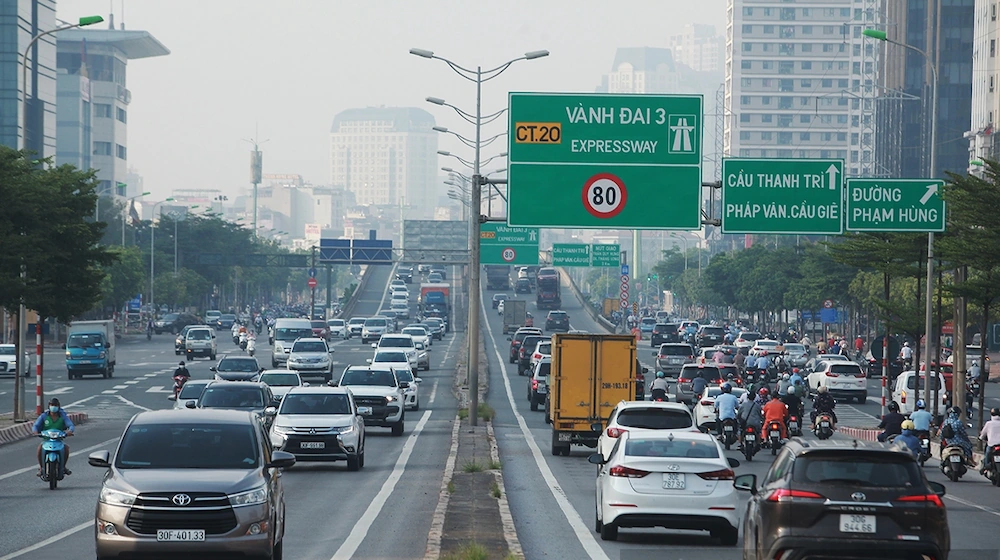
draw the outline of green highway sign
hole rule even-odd
[[[511,93],[509,97],[508,199],[508,223],[513,226],[580,228],[664,229],[693,230],[701,228],[701,184],[703,104],[702,95]]]
[[[945,232],[945,201],[940,197],[944,181],[927,179],[848,179],[847,184],[847,231],[922,232]]]
[[[585,244],[553,244],[552,255],[552,266],[561,267],[590,267],[590,246]]]
[[[839,159],[758,159],[724,158],[722,168],[722,209],[721,228],[723,234],[779,234],[834,235],[843,233],[844,163]]]
[[[480,225],[480,260],[482,264],[519,265],[537,265],[539,254],[539,230],[535,228],[511,227],[501,223],[487,222]]]
[[[621,258],[620,253],[620,246],[617,244],[592,244],[590,247],[591,261],[591,267],[619,267]]]

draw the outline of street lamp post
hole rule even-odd
[[[95,24],[104,21],[101,16],[88,16],[79,18],[77,24],[70,24],[42,32],[32,37],[22,54],[21,61],[22,73],[21,88],[22,92],[21,107],[22,130],[20,136],[20,148],[23,152],[27,148],[28,116],[27,106],[28,92],[28,79],[27,64],[29,52],[38,40],[45,36],[65,30]],[[19,302],[18,325],[15,354],[18,358],[18,371],[25,367],[30,367],[28,360],[23,359],[26,355],[27,311],[23,299]],[[25,385],[20,370],[15,375],[14,408],[13,415],[14,419],[20,421],[25,419]],[[39,369],[37,382],[36,401],[41,401],[41,356],[37,355]],[[42,330],[41,325],[37,325],[36,332],[36,354],[41,352],[41,344]],[[27,282],[27,270],[22,266],[21,277],[23,283]],[[41,408],[36,402],[36,410]]]
[[[475,125],[474,156],[470,213],[470,243],[468,336],[469,340],[468,366],[469,398],[469,414],[470,424],[474,426],[478,424],[479,382],[478,378],[480,301],[480,252],[479,231],[481,216],[481,190],[483,179],[480,174],[482,141],[481,130],[484,120],[481,107],[483,83],[497,77],[514,63],[523,60],[531,60],[548,56],[549,52],[545,50],[528,52],[523,56],[508,61],[492,69],[484,71],[480,65],[474,70],[462,67],[450,60],[437,56],[431,51],[413,48],[408,52],[424,58],[441,60],[460,76],[476,84],[476,107],[474,116],[452,106],[458,113]],[[428,102],[445,106],[444,100],[429,97]],[[485,118],[498,118],[502,111]]]
[[[929,157],[930,171],[929,175],[935,176],[937,172],[937,132],[938,84],[939,80],[937,62],[924,51],[913,46],[888,39],[885,31],[866,29],[861,33],[870,38],[900,46],[918,53],[924,57],[932,72],[932,91],[930,152]],[[927,239],[927,260],[925,304],[926,374],[927,380],[924,387],[924,399],[926,403],[931,403],[931,382],[930,384],[932,346],[933,308],[932,304],[934,289],[934,232],[928,232]],[[887,390],[885,380],[887,373],[883,366],[883,407],[882,414],[885,415],[885,398]]]

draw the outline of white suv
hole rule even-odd
[[[389,329],[389,322],[387,318],[379,317],[366,318],[362,328],[361,339],[362,344],[367,344],[373,340],[378,341]]]
[[[661,431],[665,430],[691,432],[699,431],[695,426],[694,419],[690,410],[685,404],[681,403],[637,401],[626,401],[622,400],[613,410],[610,415],[607,427],[601,434],[598,441],[597,452],[603,455],[607,461],[618,439],[623,432],[640,433],[650,431]]]
[[[376,355],[381,351],[387,351],[391,350],[405,352],[408,361],[412,370],[418,369],[418,356],[413,338],[408,334],[387,334],[382,336],[377,344],[373,343],[372,347],[376,349]]]
[[[330,355],[333,351],[322,338],[300,338],[293,343],[287,361],[287,368],[298,373],[302,376],[322,376],[328,383],[332,378],[332,361]]]
[[[404,430],[405,410],[404,412],[405,391],[410,385],[406,382],[399,382],[394,370],[390,368],[377,368],[354,366],[348,366],[337,385],[349,388],[353,394],[355,402],[364,419],[365,425],[391,427],[393,436],[401,436]]]
[[[294,387],[286,394],[278,408],[270,432],[271,442],[275,449],[295,454],[297,461],[346,461],[348,470],[356,471],[364,466],[365,444],[365,428],[363,417],[370,409],[356,405],[351,391],[345,388],[323,387]]]
[[[858,363],[848,361],[818,361],[806,379],[810,392],[814,394],[821,385],[827,387],[832,397],[845,399],[848,403],[853,398],[859,403],[864,403],[867,399],[868,394],[867,387],[867,375]]]
[[[341,319],[331,319],[327,321],[328,332],[331,338],[349,339],[351,335],[350,330],[345,320]]]
[[[202,356],[214,361],[217,353],[217,344],[215,331],[209,327],[200,327],[188,330],[184,344],[187,361],[192,361],[195,356]]]

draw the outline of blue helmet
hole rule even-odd
[[[925,409],[925,404],[924,400],[920,399],[916,401],[915,405],[917,409]]]
[[[729,383],[724,383],[721,385],[721,389],[723,393],[731,393],[732,387]]]
[[[656,377],[659,378],[665,378],[665,374],[663,371],[659,371],[656,373]]]

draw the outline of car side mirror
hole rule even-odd
[[[276,407],[272,405],[265,408],[264,412],[265,416],[271,417],[275,416],[277,412],[277,408]]]
[[[755,474],[744,474],[736,477],[733,484],[734,488],[737,490],[750,492],[752,494],[756,494],[757,492],[756,482],[757,478]]]
[[[642,370],[641,370],[643,374],[648,373],[648,371],[649,371],[647,367],[642,367]]]
[[[217,372],[217,367],[215,366],[210,366],[209,370],[212,372]]]
[[[102,451],[98,451],[91,453],[88,457],[88,465],[101,468],[110,468],[110,453],[105,450]]]
[[[409,388],[410,384],[411,383],[407,382],[403,381],[405,382],[400,382],[399,385],[400,388],[405,389]]]
[[[331,348],[328,349],[328,353],[333,354],[335,351],[335,349],[331,347]]]
[[[588,462],[592,464],[598,465],[602,465],[606,462],[603,455],[600,453],[593,453],[588,456]]]
[[[928,484],[931,489],[937,496],[942,497],[946,495],[946,489],[944,485],[938,482],[934,481],[928,481]]]
[[[327,382],[327,386],[333,387],[337,387],[339,386],[339,382],[335,380],[332,380]]]
[[[290,453],[283,451],[273,451],[271,461],[264,466],[270,468],[288,468],[294,465],[296,461],[295,456]]]
[[[728,463],[731,468],[736,468],[740,466],[740,461],[734,458],[728,458]]]
[[[507,341],[512,341],[512,337],[507,337]]]
[[[61,345],[62,349],[66,349],[67,347],[65,343],[64,343]]]
[[[365,363],[371,364],[373,359],[369,358],[365,360],[367,362]]]
[[[654,356],[658,356],[658,352],[654,351],[655,352],[650,353]]]
[[[378,347],[377,343],[372,343],[371,346],[372,348],[376,348]]]
[[[110,342],[105,342],[104,345],[105,348],[110,348],[111,345]]]
[[[423,379],[419,377],[415,377],[414,380],[417,384],[422,383]]]
[[[196,401],[192,400],[190,400],[185,403],[185,407],[189,409],[195,409],[197,405]]]

